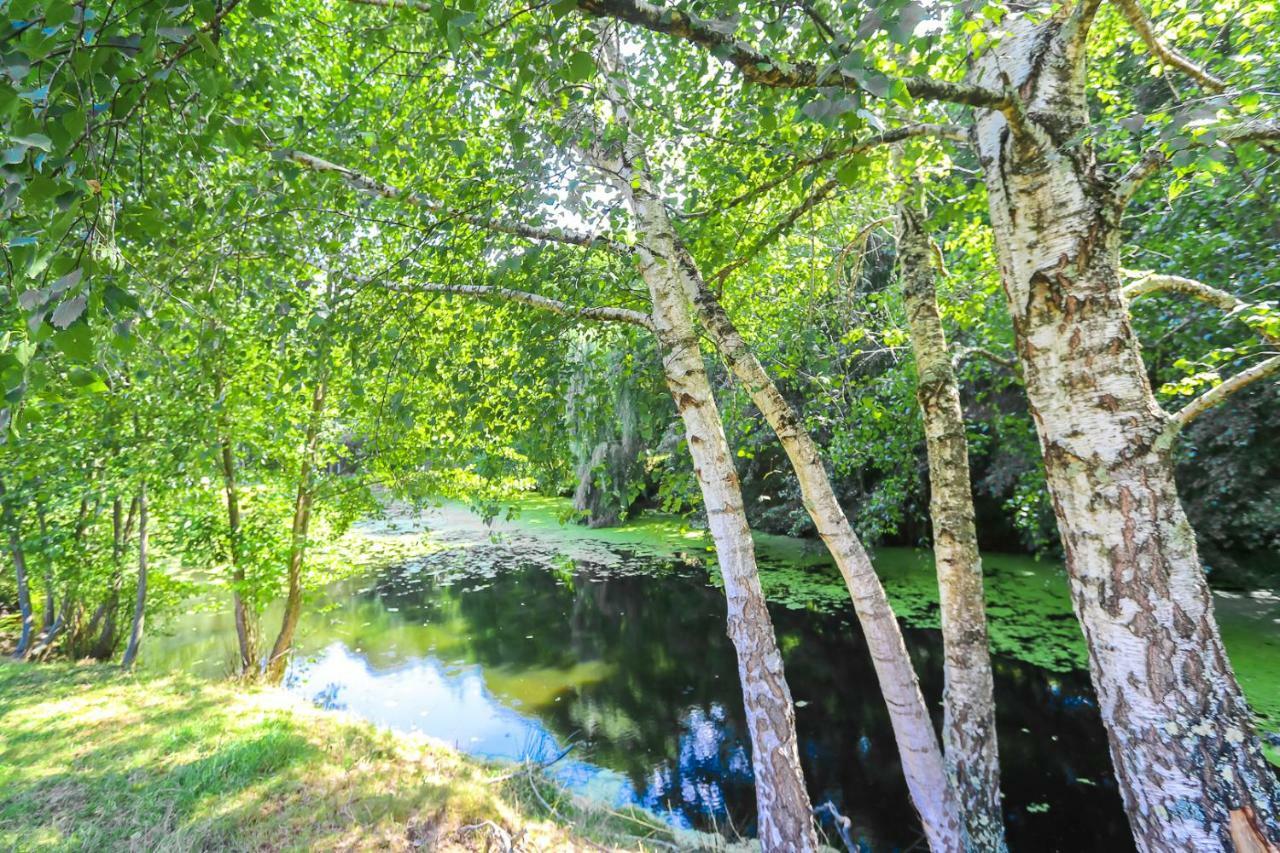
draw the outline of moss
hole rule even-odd
[[[583,806],[537,775],[481,763],[425,739],[395,734],[314,708],[276,689],[250,689],[187,677],[137,678],[109,666],[0,664],[0,848],[14,850],[195,849],[344,849],[348,850],[479,849],[519,834],[536,849],[590,849],[601,843],[630,847],[647,840],[670,840],[670,834],[649,816],[607,812]]]

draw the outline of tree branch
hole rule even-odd
[[[1161,145],[1156,145],[1145,151],[1138,161],[1129,169],[1116,185],[1113,196],[1118,210],[1123,210],[1145,182],[1153,175],[1167,162],[1168,158]]]
[[[586,248],[604,248],[616,253],[626,255],[631,253],[631,247],[606,235],[594,234],[561,227],[544,227],[510,220],[465,213],[448,209],[435,199],[386,184],[356,171],[295,149],[284,148],[273,151],[273,157],[292,162],[319,173],[331,173],[339,176],[351,187],[365,193],[402,202],[425,209],[443,218],[452,218],[482,229],[506,234],[526,239],[574,245]]]
[[[1280,371],[1280,355],[1274,355],[1235,375],[1193,400],[1171,416],[1168,431],[1170,435],[1176,434],[1193,421],[1237,392],[1271,375]]]
[[[1269,151],[1280,154],[1280,150],[1275,143],[1280,142],[1280,121],[1259,119],[1236,124],[1231,124],[1209,129],[1215,131],[1206,138],[1218,143],[1233,145],[1255,143]],[[1125,207],[1141,187],[1143,183],[1167,163],[1170,158],[1161,142],[1144,151],[1142,155],[1117,183],[1114,192],[1114,199],[1121,210]],[[1204,141],[1192,138],[1192,144],[1204,145]]]
[[[1190,296],[1220,309],[1232,317],[1250,309],[1251,305],[1228,292],[1184,277],[1121,269],[1122,274],[1137,279],[1122,289],[1121,293],[1129,300],[1149,293],[1172,292]],[[1165,433],[1169,440],[1190,423],[1237,392],[1263,379],[1280,370],[1280,355],[1274,355],[1236,374],[1190,402],[1171,416]],[[1280,345],[1280,337],[1250,325],[1267,342]]]
[[[348,2],[391,9],[404,8],[408,8],[419,12],[430,13],[431,9],[430,5],[420,0],[348,0]]]
[[[1151,52],[1163,65],[1180,70],[1198,82],[1203,88],[1216,93],[1226,89],[1227,84],[1175,49],[1162,43],[1155,32],[1151,21],[1141,6],[1139,0],[1116,0],[1125,17]]]
[[[698,45],[738,68],[746,79],[757,84],[784,89],[805,89],[826,86],[862,91],[862,85],[851,75],[838,68],[829,75],[820,75],[818,66],[809,61],[789,62],[769,56],[726,32],[718,24],[672,8],[653,5],[645,0],[579,0],[579,9],[589,14],[616,19]],[[991,109],[1003,109],[1007,104],[1004,95],[981,87],[920,77],[900,78],[911,97]]]
[[[1136,280],[1125,286],[1121,292],[1127,299],[1132,300],[1143,295],[1160,292],[1171,292],[1189,296],[1219,308],[1229,316],[1235,316],[1252,308],[1251,304],[1228,292],[1188,278],[1145,271],[1121,270],[1123,274]],[[1253,330],[1270,343],[1280,346],[1280,336],[1273,335],[1246,322]]]
[[[757,240],[745,253],[716,272],[713,277],[723,285],[724,280],[734,271],[747,263],[761,251],[785,233],[806,213],[814,209],[831,195],[839,186],[838,179],[829,179],[817,187],[799,204],[794,207],[778,222]]]
[[[1016,358],[1003,356],[983,347],[971,346],[957,349],[953,359],[953,367],[958,368],[963,361],[970,356],[978,356],[1013,373],[1016,377],[1021,378],[1021,368]]]
[[[1253,142],[1261,144],[1280,141],[1280,120],[1258,120],[1247,122],[1227,128],[1218,134],[1218,138],[1230,144]]]
[[[516,303],[541,309],[554,314],[571,318],[605,322],[619,322],[638,326],[653,332],[654,328],[651,318],[643,312],[611,306],[580,307],[534,293],[492,286],[478,285],[457,285],[429,283],[410,287],[389,287],[393,291],[411,293],[437,293],[470,296],[481,299],[494,299]]]
[[[849,145],[795,161],[779,176],[742,193],[715,208],[686,214],[681,218],[690,219],[705,218],[742,205],[776,188],[805,168],[859,154],[883,145],[894,143],[921,136],[932,136],[962,143],[968,139],[965,133],[959,126],[923,123],[901,127],[861,140]]]

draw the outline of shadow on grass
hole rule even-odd
[[[545,793],[524,797],[496,776],[494,768],[468,760],[453,751],[308,708],[275,691],[258,691],[182,678],[132,678],[108,667],[0,664],[0,850],[400,850],[417,846],[483,849],[488,837],[526,837],[535,849],[583,849],[569,838],[594,837],[627,847],[665,833],[665,829],[579,809],[571,798]]]
[[[320,753],[283,712],[243,725],[233,725],[226,696],[198,689],[169,691],[169,683],[140,694],[138,682],[97,667],[2,666],[0,670],[0,845],[17,849],[152,849],[188,824],[233,802],[255,809],[258,797],[242,795],[288,779],[283,771]],[[234,816],[218,824],[234,827]]]

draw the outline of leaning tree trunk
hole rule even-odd
[[[799,760],[794,707],[755,562],[754,544],[746,517],[739,479],[705,367],[689,304],[679,279],[676,236],[644,163],[644,152],[631,132],[627,106],[625,71],[613,36],[600,38],[606,62],[613,72],[609,92],[616,122],[629,133],[616,155],[598,153],[593,158],[629,202],[640,238],[636,251],[640,272],[650,292],[654,330],[659,345],[666,383],[685,428],[685,436],[702,496],[725,590],[728,633],[735,648],[746,717],[751,740],[758,811],[757,833],[763,851],[811,851],[817,848],[812,812]]]
[[[229,549],[232,568],[233,596],[233,610],[240,660],[240,675],[245,676],[252,674],[256,669],[257,658],[255,620],[243,595],[245,575],[240,546],[241,520],[234,451],[230,438],[224,438],[221,443],[221,454],[228,519]]]
[[[723,579],[728,609],[728,631],[737,652],[739,672],[752,743],[759,816],[758,836],[765,851],[813,850],[816,846],[810,806],[799,762],[793,705],[760,582],[737,474],[703,362],[689,309],[670,270],[670,253],[643,248],[639,251],[650,287],[656,333],[663,356],[664,375],[683,422]]]
[[[933,248],[923,225],[923,209],[906,196],[897,203],[899,268],[917,373],[917,399],[923,418],[929,467],[933,545],[940,596],[945,675],[943,736],[948,772],[956,790],[971,846],[982,851],[1006,849],[1003,827],[992,671],[988,639],[982,568],[978,548],[966,434],[958,386],[937,305]]]
[[[24,550],[18,519],[7,499],[3,483],[0,483],[0,507],[8,534],[9,548],[15,571],[21,626],[20,636],[14,651],[14,657],[21,658],[26,655],[30,646],[34,623]]]
[[[284,676],[302,606],[302,593],[301,574],[305,557],[313,497],[313,469],[327,384],[321,379],[314,388],[311,410],[307,424],[299,475],[299,482],[292,525],[288,572],[288,589],[285,608],[280,629],[265,667],[266,679],[278,683]]]
[[[1223,647],[1192,530],[1180,504],[1174,480],[1169,419],[1154,400],[1125,304],[1118,267],[1120,201],[1089,150],[1073,140],[1089,121],[1084,96],[1084,46],[1075,20],[1058,18],[1040,24],[1012,18],[1009,33],[974,71],[985,84],[1013,94],[1020,103],[1008,113],[979,110],[975,136],[986,178],[991,218],[1031,410],[1037,428],[1067,564],[1074,606],[1089,648],[1091,672],[1130,824],[1141,850],[1263,849],[1264,839],[1280,840],[1280,786],[1262,754],[1252,719]]]
[[[122,661],[123,668],[128,669],[132,667],[136,659],[143,636],[148,578],[148,503],[145,480],[140,483],[138,496],[139,518],[138,573],[136,600],[129,640]]]
[[[795,471],[805,507],[844,578],[869,649],[889,714],[906,781],[932,850],[961,850],[965,847],[958,803],[947,777],[941,749],[896,617],[867,553],[840,506],[817,447],[803,425],[800,413],[786,400],[740,334],[710,288],[706,286],[690,253],[676,242],[682,283],[712,341],[776,434]]]

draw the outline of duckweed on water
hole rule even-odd
[[[448,503],[428,516],[427,528],[449,531],[445,536],[431,541],[460,546],[478,534],[508,541],[523,554],[531,547],[561,555],[562,559],[583,559],[621,571],[626,569],[625,551],[707,565],[714,583],[720,583],[709,534],[674,516],[644,515],[616,528],[592,529],[563,521],[572,514],[568,500],[530,495],[515,502],[515,515],[488,528],[462,506]],[[992,652],[1058,673],[1087,668],[1087,651],[1070,603],[1066,576],[1060,565],[1019,555],[985,554],[984,571]],[[1280,731],[1280,599],[1262,593],[1249,596],[1217,596],[1218,618],[1234,667],[1263,728]],[[824,547],[819,542],[756,533],[757,553],[766,596],[786,608],[836,613],[849,610],[848,591]],[[932,556],[928,551],[900,548],[880,548],[872,556],[897,615],[905,625],[917,628],[939,628],[939,600]]]

